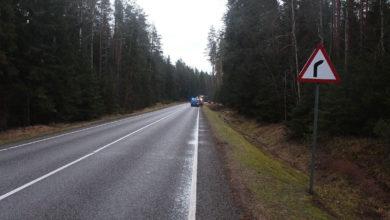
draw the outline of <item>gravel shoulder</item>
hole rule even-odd
[[[196,219],[239,219],[241,214],[240,209],[235,204],[233,200],[233,193],[229,184],[228,178],[223,167],[223,158],[220,151],[218,151],[216,143],[212,135],[208,124],[202,111],[201,110],[199,126],[199,133],[198,162],[197,189],[197,202]]]

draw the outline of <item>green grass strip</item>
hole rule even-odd
[[[217,113],[205,107],[204,112],[215,134],[219,141],[226,144],[229,157],[239,164],[240,176],[235,178],[245,178],[245,188],[249,190],[258,206],[263,208],[263,216],[270,219],[332,219],[327,213],[313,204],[312,197],[308,192],[309,179],[308,176],[281,162],[265,154],[258,148],[254,146],[249,142],[240,134],[233,129],[219,117]]]

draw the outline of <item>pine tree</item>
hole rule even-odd
[[[0,130],[14,127],[46,123],[64,122],[93,119],[107,113],[128,112],[163,101],[187,100],[191,96],[206,90],[210,92],[211,86],[203,81],[209,82],[211,78],[205,77],[195,69],[190,68],[182,61],[176,66],[172,65],[170,59],[163,56],[161,45],[160,36],[155,28],[149,25],[145,13],[133,2],[114,1],[114,13],[108,0],[66,0],[15,1],[5,0],[0,3]],[[111,18],[115,19],[111,30]]]
[[[15,8],[12,0],[7,0],[0,3],[0,70],[0,130],[7,129],[9,117],[12,117],[12,113],[10,113],[9,105],[15,92],[15,87],[17,84],[18,72],[15,65],[15,59],[17,48],[16,42],[17,42],[16,28],[15,25],[16,21]]]

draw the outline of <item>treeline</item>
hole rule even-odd
[[[312,83],[297,83],[297,76],[311,54],[319,43],[324,45],[341,79],[341,84],[320,86],[320,105],[319,126],[322,135],[369,135],[374,134],[386,136],[390,135],[390,4],[388,0],[251,0],[229,0],[227,4],[228,11],[225,17],[225,29],[218,33],[211,28],[209,40],[209,54],[217,76],[221,82],[217,96],[220,101],[246,115],[257,118],[258,122],[267,123],[286,121],[293,137],[311,135],[315,89]]]
[[[131,111],[149,106],[158,102],[168,102],[188,99],[196,94],[211,94],[211,78],[208,74],[189,67],[181,59],[173,65],[169,57],[164,57],[161,48],[160,37],[155,28],[148,24],[147,16],[135,3],[119,0],[112,7],[109,0],[33,0],[29,1],[13,0],[1,0],[0,5],[0,130],[20,126],[32,125],[42,123],[64,122],[90,119],[106,114]]]

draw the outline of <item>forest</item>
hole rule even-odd
[[[115,0],[113,5],[107,0],[1,0],[0,5],[0,130],[31,125],[88,120],[107,114],[126,113],[149,106],[159,102],[186,101],[192,96],[201,94],[212,95],[211,75],[188,66],[181,59],[174,63],[162,51],[161,38],[155,27],[148,22],[147,16],[139,6],[132,1]]]
[[[240,113],[256,119],[261,124],[284,122],[288,128],[289,136],[295,138],[308,137],[312,134],[315,87],[313,83],[299,83],[296,78],[317,45],[322,44],[330,57],[341,80],[341,84],[320,84],[319,128],[322,136],[344,135],[390,137],[390,4],[387,0],[227,0],[227,12],[224,18],[225,27],[221,30],[210,29],[208,40],[208,53],[218,87],[216,98],[225,105],[236,110]]]
[[[383,0],[227,0],[227,13],[224,17],[224,27],[220,30],[211,29],[208,38],[207,53],[213,72],[209,74],[188,66],[181,59],[174,63],[162,52],[161,37],[154,26],[149,23],[143,10],[132,1],[115,0],[113,5],[107,0],[34,0],[30,1],[14,0],[2,0],[0,7],[0,130],[31,125],[86,120],[107,114],[129,112],[161,102],[182,101],[198,94],[205,94],[247,116],[256,118],[260,123],[284,122],[288,127],[290,137],[303,137],[311,134],[313,115],[314,87],[313,83],[297,83],[297,76],[316,46],[323,43],[341,79],[341,84],[322,84],[320,90],[319,128],[323,135],[372,135],[390,137],[390,64],[390,1]]]

